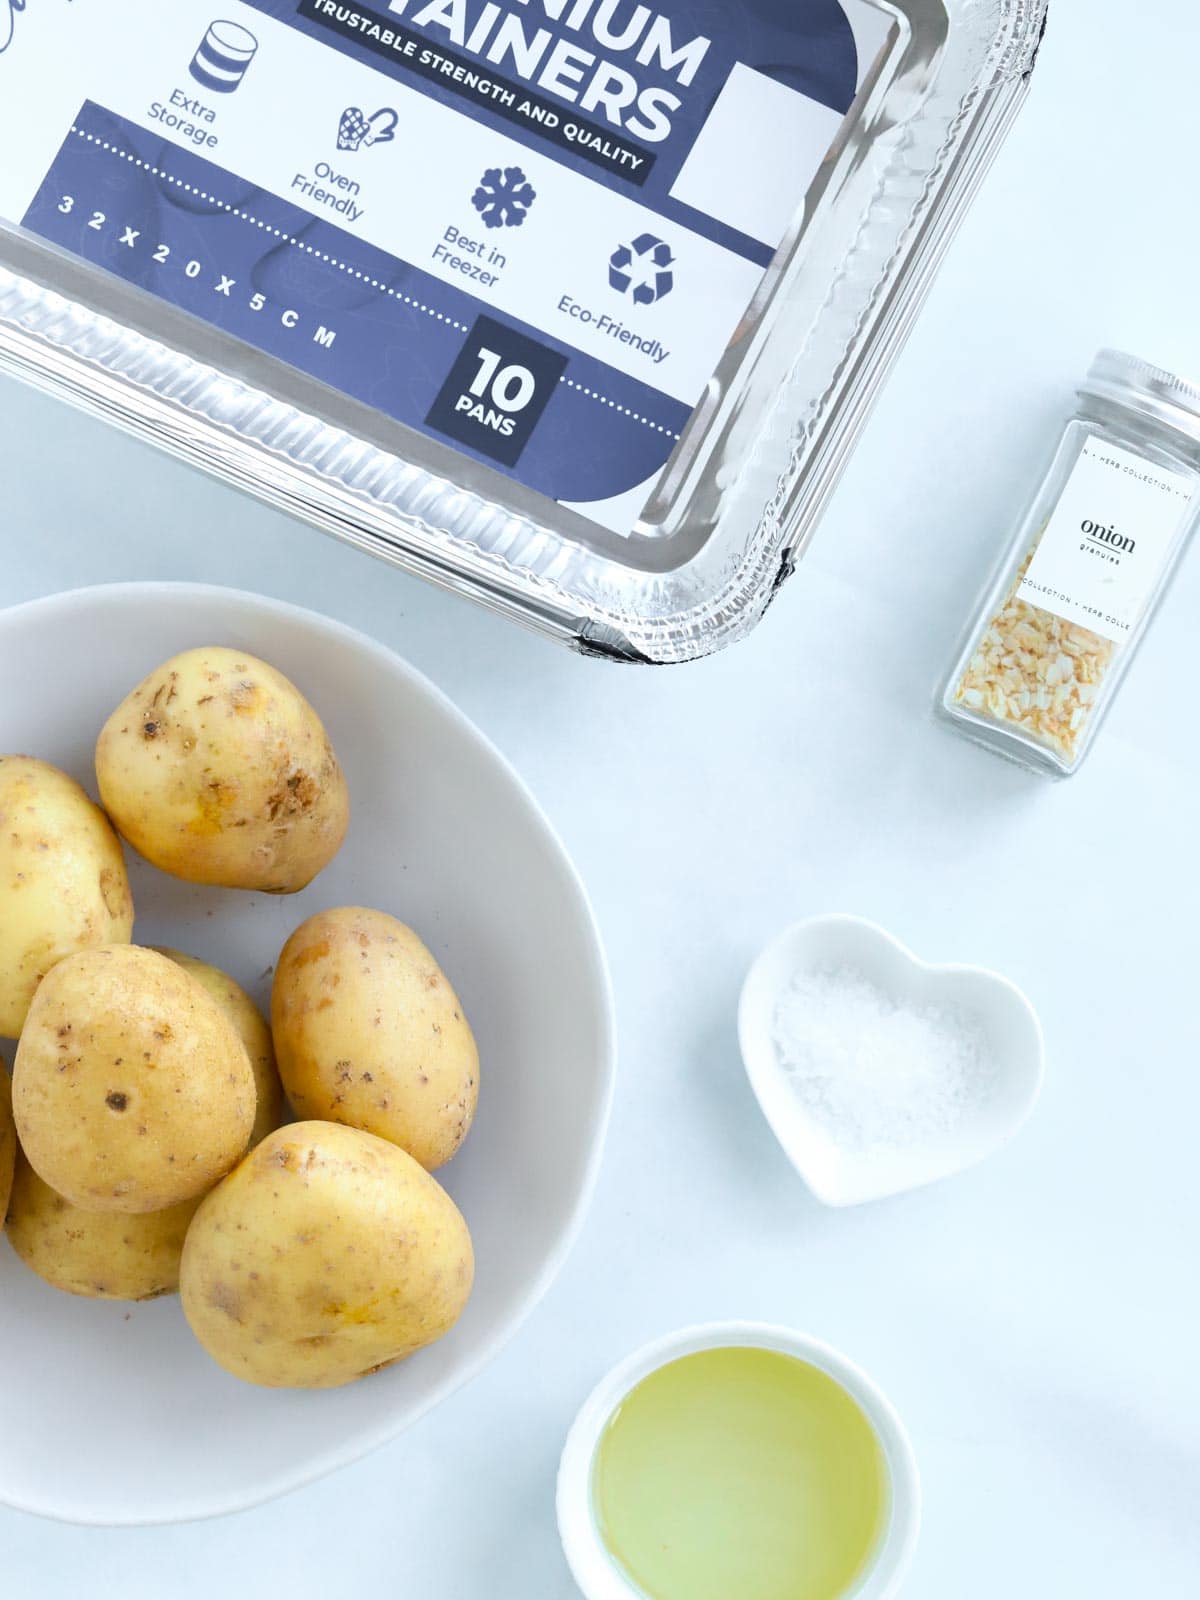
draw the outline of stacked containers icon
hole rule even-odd
[[[258,48],[258,41],[247,29],[234,22],[222,20],[211,24],[192,61],[190,71],[193,78],[212,91],[220,93],[232,93],[238,88]]]

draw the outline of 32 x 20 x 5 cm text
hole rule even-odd
[[[143,245],[141,232],[130,224],[114,222],[103,211],[93,210],[86,225],[89,230],[99,233],[116,231],[120,245],[132,250],[150,249],[149,243]],[[208,269],[211,277],[213,293],[230,300],[243,299],[242,295],[234,295],[239,280],[219,271],[214,274],[193,256],[182,267],[184,277],[193,281],[200,280]],[[303,313],[294,307],[285,307],[278,312],[281,325],[290,331],[302,332]],[[313,342],[326,349],[332,348],[337,336],[336,331],[320,323],[312,335]],[[267,296],[257,290],[243,300],[251,311],[258,313],[273,309]],[[158,266],[169,267],[173,248],[160,242],[151,249],[151,260]],[[76,211],[76,198],[70,195],[62,195],[57,208],[65,216]]]

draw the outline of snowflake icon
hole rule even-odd
[[[609,258],[609,281],[612,288],[623,294],[629,294],[637,305],[651,305],[666,297],[673,289],[675,259],[668,244],[654,235],[645,232],[630,243],[619,246]]]
[[[513,227],[522,225],[529,210],[536,199],[536,194],[521,167],[512,166],[503,169],[491,168],[485,172],[471,200],[488,228]]]

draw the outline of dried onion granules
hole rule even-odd
[[[1128,356],[1109,351],[1097,356],[1047,475],[940,699],[940,709],[969,737],[1034,769],[1065,777],[1078,769],[1200,513],[1200,389]]]

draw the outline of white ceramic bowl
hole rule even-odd
[[[1030,1115],[1039,1096],[1044,1074],[1044,1042],[1038,1017],[1025,995],[1005,977],[975,966],[926,964],[880,926],[856,916],[819,916],[788,928],[761,953],[746,978],[739,1005],[739,1038],[746,1071],[762,1109],[789,1158],[816,1197],[830,1206],[848,1206],[898,1193],[950,1176],[979,1162],[1010,1140]],[[943,1133],[901,1148],[865,1151],[838,1145],[807,1112],[781,1066],[772,1035],[777,1002],[797,973],[829,965],[857,971],[898,1001],[955,1008],[979,1023],[997,1071],[985,1094]]]
[[[769,1349],[799,1358],[829,1375],[856,1400],[877,1434],[888,1469],[892,1501],[888,1522],[867,1571],[842,1600],[889,1600],[897,1594],[912,1557],[920,1528],[921,1496],[917,1463],[902,1422],[882,1392],[862,1370],[830,1347],[789,1328],[750,1322],[731,1321],[694,1327],[666,1336],[633,1354],[605,1377],[585,1402],[567,1438],[558,1474],[557,1511],[559,1530],[568,1563],[585,1600],[646,1600],[609,1555],[595,1517],[592,1489],[593,1464],[598,1444],[613,1413],[633,1388],[658,1368],[699,1351],[729,1347]]]
[[[136,1307],[71,1298],[44,1285],[0,1244],[0,1363],[5,1375],[0,1441],[0,1502],[79,1522],[130,1524],[177,1520],[234,1511],[313,1479],[385,1442],[474,1374],[502,1347],[548,1286],[572,1244],[598,1166],[611,1092],[613,1061],[611,1001],[602,949],[583,887],[535,801],[500,755],[436,689],[387,650],[338,624],[269,600],[214,587],[140,584],[76,592],[0,613],[0,750],[36,754],[64,767],[95,792],[92,745],[107,714],[158,662],[189,646],[221,642],[261,655],[292,677],[318,706],[347,771],[354,807],[349,839],[336,861],[300,896],[279,898],[196,887],[165,877],[130,855],[139,943],[171,943],[225,967],[265,1001],[271,967],[290,930],[318,908],[361,902],[391,911],[419,929],[459,989],[481,1045],[479,1116],[461,1155],[439,1174],[469,1220],[477,1251],[477,1281],[466,1313],[447,1339],[401,1365],[344,1389],[312,1393],[254,1389],[224,1374],[190,1337],[177,1297]]]

